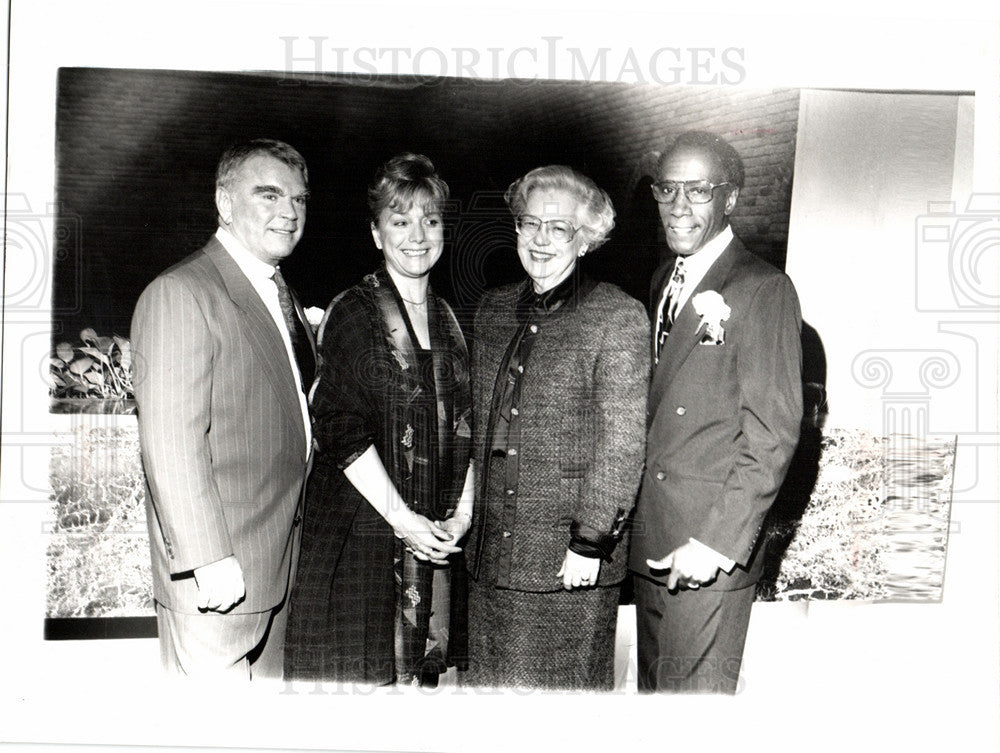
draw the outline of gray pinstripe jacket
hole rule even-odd
[[[294,522],[306,469],[305,433],[293,375],[278,329],[254,288],[219,241],[213,238],[205,247],[164,272],[149,285],[139,299],[132,322],[135,387],[143,464],[147,480],[147,515],[150,535],[155,599],[175,611],[196,613],[197,588],[190,570],[234,554],[243,569],[247,595],[233,613],[269,611],[283,599],[288,586]]]

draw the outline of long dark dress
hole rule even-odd
[[[533,294],[530,282],[489,291],[476,315],[473,363],[476,461],[482,480],[469,547],[473,575],[469,595],[470,670],[464,679],[469,685],[611,690],[619,587],[625,571],[625,545],[619,540],[639,483],[643,456],[645,408],[649,367],[648,321],[642,305],[613,286],[573,276],[541,297]],[[565,591],[556,575],[567,550],[603,559],[597,587]]]
[[[383,268],[332,302],[321,331],[320,376],[311,401],[318,447],[307,489],[300,560],[292,595],[285,655],[285,676],[290,679],[333,680],[383,684],[429,677],[454,664],[464,668],[466,651],[464,562],[458,554],[447,569],[412,560],[390,527],[344,476],[343,470],[373,444],[397,490],[411,508],[435,521],[453,514],[468,466],[469,442],[468,364],[463,339],[446,304],[428,291],[431,351],[420,351],[396,289]],[[429,636],[413,630],[414,613],[431,607]],[[402,656],[398,640],[415,635],[419,642],[417,659]],[[437,642],[437,649],[424,656],[423,638]]]

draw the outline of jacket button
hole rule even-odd
[[[682,416],[686,414],[686,408],[683,406],[678,406],[676,410],[677,415]]]
[[[502,535],[503,535],[504,538],[508,538],[512,535],[511,532],[507,531],[504,531]]]
[[[665,480],[666,475],[664,471],[660,471],[656,473],[656,479],[660,481],[661,481]]]
[[[519,415],[519,410],[516,408],[511,408],[511,411],[510,411],[512,415],[517,416]]]
[[[530,331],[534,334],[538,332],[539,329],[538,326],[533,324],[529,327]]]
[[[512,448],[508,450],[508,455],[512,456],[516,456],[517,454],[517,450],[516,448]]]
[[[505,493],[506,493],[507,496],[512,496],[515,494],[515,490],[513,489],[507,489]]]

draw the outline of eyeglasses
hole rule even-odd
[[[516,230],[519,235],[529,239],[535,237],[544,225],[549,238],[554,241],[562,243],[571,241],[580,228],[575,228],[568,221],[556,220],[543,221],[538,217],[530,215],[521,215],[515,219]]]
[[[679,192],[683,192],[689,202],[693,204],[704,204],[712,201],[714,189],[724,185],[732,185],[729,181],[714,184],[707,180],[697,180],[680,182],[666,181],[654,183],[650,186],[654,199],[660,204],[671,204],[677,199]]]

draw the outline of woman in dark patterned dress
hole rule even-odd
[[[640,303],[612,285],[591,280],[577,270],[577,260],[603,243],[613,226],[614,212],[609,197],[589,179],[566,166],[551,166],[534,169],[510,187],[504,196],[516,220],[518,255],[529,279],[488,292],[476,314],[473,353],[474,456],[482,471],[471,543],[469,610],[470,669],[465,681],[472,685],[612,690],[614,647],[619,592],[627,557],[620,539],[641,478],[650,351],[648,318]]]
[[[449,665],[465,666],[465,564],[458,544],[470,527],[474,489],[469,458],[471,435],[468,357],[462,333],[448,305],[429,288],[428,274],[442,254],[444,236],[441,212],[449,191],[426,156],[403,153],[386,162],[368,191],[372,234],[385,262],[361,283],[333,299],[319,331],[320,372],[311,399],[317,450],[306,499],[300,560],[293,590],[285,658],[285,678],[373,683],[434,684]]]

